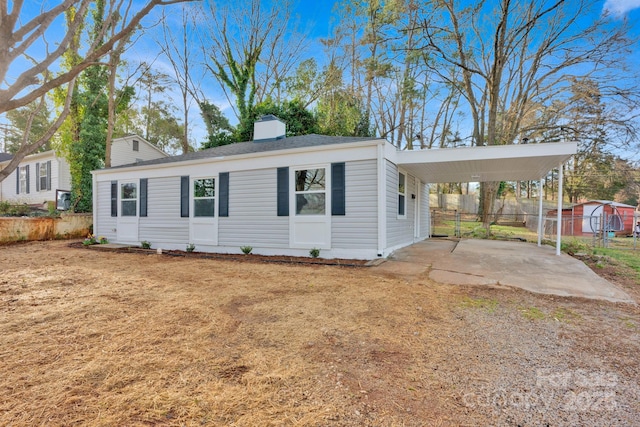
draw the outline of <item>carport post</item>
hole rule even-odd
[[[538,194],[539,201],[538,218],[538,247],[542,246],[541,245],[543,230],[542,218],[543,210],[542,193],[541,193],[543,182],[541,177],[539,181]]]
[[[563,163],[561,162],[559,166],[558,187],[558,196],[557,219],[557,225],[556,248],[556,255],[561,255],[561,243],[562,221],[563,193]]]

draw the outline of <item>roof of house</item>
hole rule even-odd
[[[282,150],[330,145],[373,140],[378,139],[371,137],[354,137],[328,136],[313,134],[283,138],[235,143],[199,151],[191,152],[186,154],[139,162],[133,165],[127,165],[112,167],[111,169],[173,163],[201,159],[232,156],[247,154],[271,152]]]
[[[8,161],[9,160],[13,158],[13,155],[8,153],[0,153],[0,162]]]

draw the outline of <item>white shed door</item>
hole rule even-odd
[[[602,205],[596,204],[583,205],[583,220],[582,229],[583,233],[597,233],[601,227],[600,225],[601,217],[603,212]]]

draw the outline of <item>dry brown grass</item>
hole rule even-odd
[[[405,278],[380,275],[375,269],[247,263],[106,252],[69,248],[65,242],[33,243],[0,247],[0,425],[177,425],[294,426],[331,425],[381,425],[396,426],[484,424],[492,419],[464,408],[460,401],[460,383],[478,372],[465,370],[472,355],[497,351],[469,339],[465,313],[471,311],[489,325],[498,319],[495,313],[465,306],[464,301],[481,291],[432,284],[422,277]],[[525,293],[494,290],[516,316],[522,301],[507,302]],[[521,329],[531,332],[521,340],[535,341],[536,329],[524,318]],[[557,328],[556,324],[540,322],[543,328]]]
[[[1,298],[1,336],[0,423],[20,425],[61,425],[80,424],[103,425],[322,425],[328,422],[347,423],[357,419],[357,409],[345,409],[345,402],[361,404],[362,408],[377,411],[379,418],[400,425],[411,401],[411,379],[405,376],[415,363],[412,346],[423,347],[425,316],[441,316],[443,309],[438,303],[438,291],[410,286],[398,279],[373,277],[362,269],[328,267],[273,265],[107,253],[69,248],[61,242],[28,244],[2,248]],[[413,322],[416,333],[396,329]],[[416,303],[416,292],[425,298]]]

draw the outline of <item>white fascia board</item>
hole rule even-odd
[[[548,156],[569,158],[577,152],[577,142],[564,142],[559,143],[520,144],[514,145],[501,145],[474,147],[467,147],[444,149],[433,149],[396,151],[396,160],[398,164],[408,164],[454,162],[484,160],[492,160],[501,159],[506,160],[516,158],[539,157],[544,157]]]
[[[376,147],[387,142],[381,139],[372,139],[367,141],[299,148],[246,154],[240,155],[215,157],[185,161],[97,170],[90,172],[96,176],[98,181],[110,180],[114,178],[121,179],[134,179],[142,176],[149,178],[186,175],[197,176],[209,176],[222,172],[228,172],[263,169],[319,163],[329,163],[371,159],[376,159]]]

